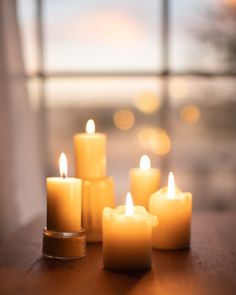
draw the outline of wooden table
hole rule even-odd
[[[190,250],[172,251],[153,251],[153,268],[148,272],[126,274],[107,271],[102,266],[102,248],[101,244],[88,245],[88,255],[81,260],[69,261],[48,260],[41,258],[41,248],[43,220],[39,218],[19,231],[3,243],[0,248],[0,294],[119,294],[162,294],[166,295],[185,294],[236,294],[236,212],[218,213],[207,212],[195,214],[193,219],[192,234],[192,245]]]

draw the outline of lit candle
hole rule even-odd
[[[106,135],[101,133],[95,133],[95,126],[94,121],[90,119],[86,125],[86,133],[78,134],[74,135],[74,143],[76,166],[76,176],[83,179],[82,184],[82,225],[86,230],[86,238],[88,242],[97,242],[102,241],[102,215],[103,209],[107,206],[114,207],[115,192],[114,191],[114,180],[110,177],[106,177]]]
[[[76,232],[80,231],[81,227],[81,183],[82,183],[81,179],[75,178],[71,178],[67,177],[67,162],[66,157],[64,153],[62,153],[59,161],[60,171],[61,177],[51,177],[47,178],[47,230],[57,231],[62,232]]]
[[[192,197],[191,193],[186,193],[175,187],[174,177],[172,172],[169,172],[168,187],[165,187],[156,192],[157,193],[152,194],[149,200],[149,212],[157,216],[159,221],[158,227],[153,229],[153,247],[159,249],[178,249],[185,248],[189,247],[190,243],[191,222],[192,208]]]
[[[76,172],[76,177],[84,179],[98,179],[106,177],[106,135],[101,133],[95,133],[95,125],[93,120],[88,120],[86,127],[86,133],[82,133],[74,135],[75,164]]]
[[[153,168],[151,168],[151,162],[148,156],[147,155],[143,155],[140,160],[140,168],[137,168],[131,169],[130,174],[130,189],[134,200],[134,204],[144,206],[146,209],[148,206],[148,201],[151,194],[155,192],[159,188],[160,182],[160,170]]]
[[[152,230],[153,227],[157,225],[157,217],[148,213],[144,207],[140,206],[133,206],[133,200],[129,192],[126,199],[126,206],[119,206],[114,209],[106,207],[103,212],[103,263],[105,268],[118,271],[134,271],[143,270],[151,267]]]

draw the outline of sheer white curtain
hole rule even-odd
[[[37,120],[37,115],[31,109],[27,96],[26,83],[24,76],[24,71],[20,43],[19,29],[17,24],[16,7],[16,0],[0,0],[0,240],[19,226],[24,224],[37,215],[41,213],[44,206],[43,166],[40,151],[45,143],[39,142]]]

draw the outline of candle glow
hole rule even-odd
[[[148,201],[151,194],[158,190],[160,182],[160,170],[155,168],[151,168],[151,163],[150,158],[146,155],[142,155],[139,162],[139,166],[138,168],[134,168],[130,170],[130,191],[133,198],[133,201],[135,205],[139,205],[144,206],[146,209],[148,205]]]
[[[86,133],[91,134],[95,133],[95,124],[93,120],[91,119],[90,118],[87,122],[86,127]]]
[[[61,153],[59,160],[59,165],[60,177],[48,177],[47,180],[47,229],[50,230],[62,232],[75,232],[80,231],[81,227],[81,195],[82,183],[81,179],[75,178],[67,177],[67,161],[65,153]]]
[[[66,178],[67,176],[67,161],[65,153],[61,153],[59,161],[59,165],[60,175],[61,177]]]
[[[132,216],[134,212],[133,200],[131,195],[128,191],[126,198],[126,202],[125,211],[126,216]]]
[[[140,271],[151,267],[152,251],[152,233],[153,229],[158,223],[156,216],[149,214],[143,206],[137,206],[133,205],[131,193],[127,193],[126,204],[119,206],[113,209],[108,207],[104,208],[103,213],[103,263],[105,268],[117,271]]]
[[[162,188],[150,196],[149,201],[148,209],[150,213],[157,216],[160,222],[158,228],[153,229],[152,244],[154,248],[161,249],[181,249],[188,248],[190,244],[191,228],[192,204],[192,194],[189,192],[182,192],[179,188],[175,186],[174,175],[170,171],[168,179],[168,186]]]
[[[90,118],[87,122],[85,132],[76,134],[74,136],[75,166],[75,176],[82,179],[82,224],[86,231],[86,240],[89,242],[98,242],[102,240],[102,214],[104,207],[108,206],[113,208],[115,195],[114,190],[114,182],[112,178],[107,176],[106,171],[106,134],[98,132],[95,132],[95,122]]]
[[[170,172],[168,178],[168,190],[167,194],[168,198],[172,199],[175,198],[175,182],[173,172]]]
[[[151,162],[149,157],[147,155],[143,155],[140,160],[140,169],[144,171],[145,171],[149,170],[151,166]]]

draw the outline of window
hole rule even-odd
[[[236,204],[233,198],[236,164],[234,160],[236,151],[234,139],[235,133],[236,96],[235,83],[235,21],[234,15],[236,7],[234,1],[218,0],[192,0],[186,1],[168,0],[119,0],[60,1],[50,0],[18,0],[19,19],[21,27],[23,50],[32,106],[44,113],[47,149],[47,174],[57,175],[57,159],[62,149],[67,153],[73,175],[73,153],[72,138],[73,134],[84,130],[86,121],[91,117],[95,120],[98,130],[108,133],[108,172],[116,179],[118,200],[128,189],[128,169],[138,165],[140,156],[144,153],[150,154],[153,165],[161,167],[164,176],[170,168],[175,172],[177,184],[183,189],[193,191],[195,208],[226,208]],[[163,184],[167,183],[163,176]]]

